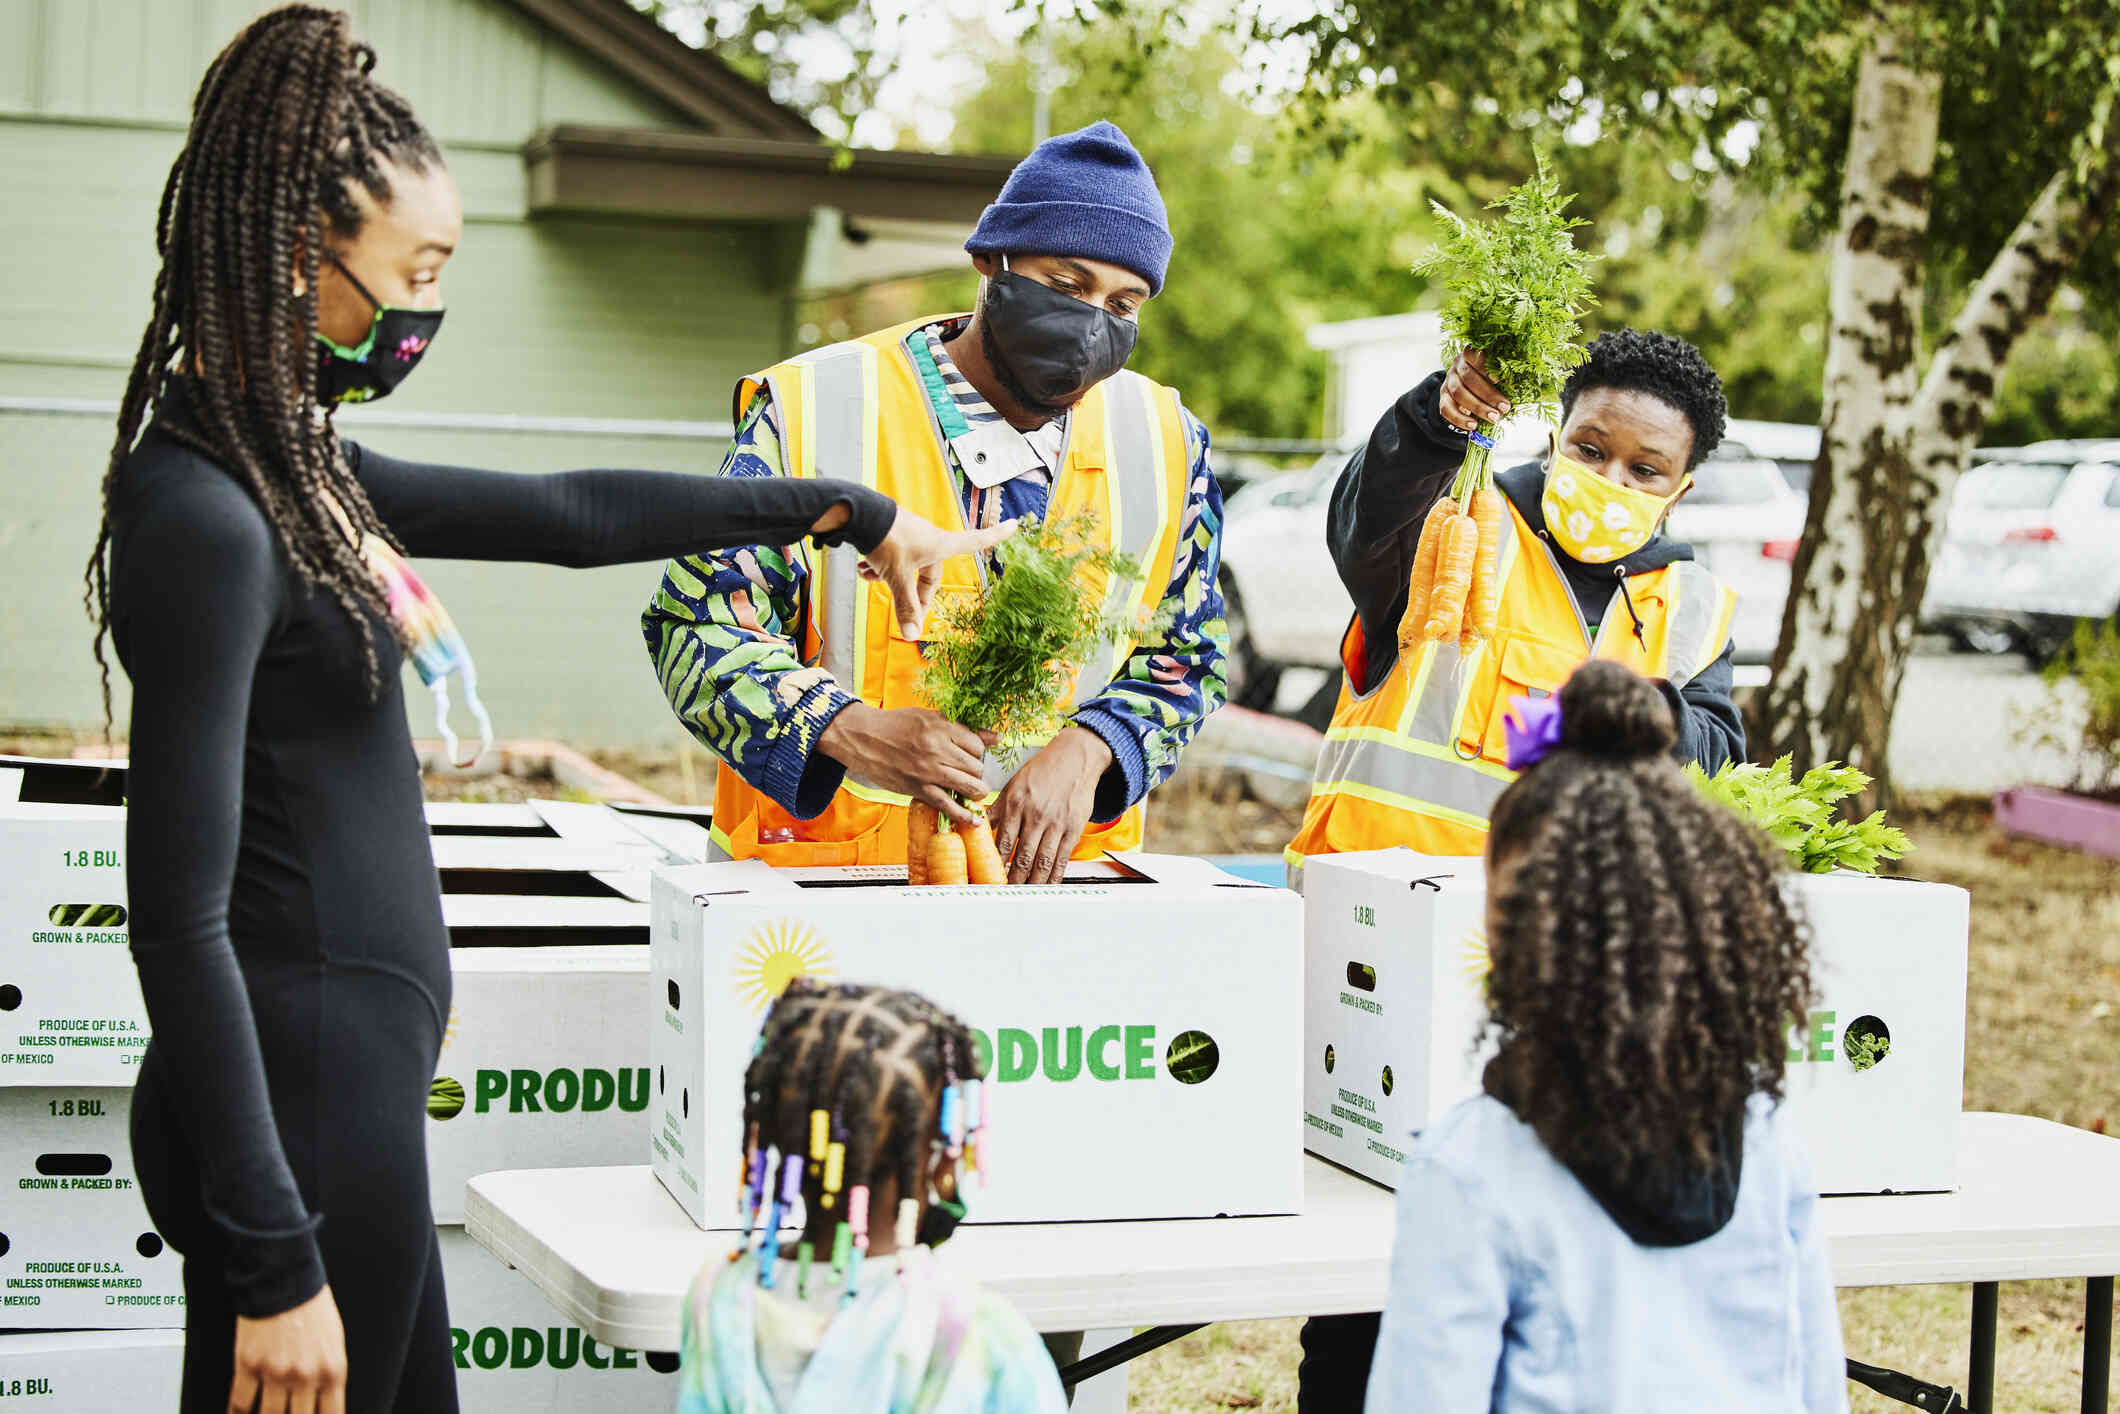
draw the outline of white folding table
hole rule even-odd
[[[1295,1216],[1126,1222],[966,1226],[949,1246],[952,1262],[1016,1306],[1040,1331],[1162,1327],[1107,1353],[1100,1368],[1159,1344],[1157,1335],[1210,1322],[1379,1310],[1386,1299],[1394,1198],[1382,1188],[1312,1157],[1306,1165],[1305,1212]],[[2104,1411],[2112,1325],[2113,1274],[2120,1273],[2120,1140],[2027,1117],[1977,1113],[1961,1116],[1959,1192],[1944,1194],[1828,1198],[1821,1209],[1837,1285],[1856,1286],[1967,1282],[1974,1285],[1970,1409],[1991,1410],[1998,1281],[2087,1278],[2083,1409]],[[731,1233],[700,1231],[644,1166],[490,1173],[470,1181],[465,1225],[473,1237],[530,1278],[565,1316],[602,1342],[645,1351],[678,1348],[683,1295],[702,1264],[729,1251]]]

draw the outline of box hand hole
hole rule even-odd
[[[1843,1033],[1841,1049],[1855,1071],[1860,1072],[1873,1068],[1888,1057],[1892,1038],[1887,1024],[1875,1015],[1864,1015],[1851,1022]]]
[[[51,1177],[101,1177],[110,1174],[114,1166],[110,1156],[94,1153],[46,1153],[38,1156],[35,1162],[36,1171],[41,1175]]]
[[[1350,961],[1346,967],[1346,980],[1350,987],[1367,992],[1374,992],[1376,988],[1376,969],[1371,965]]]
[[[115,928],[125,926],[128,916],[126,908],[120,904],[65,903],[52,905],[47,912],[48,919],[54,926],[66,928]]]

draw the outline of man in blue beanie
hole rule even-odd
[[[920,692],[921,645],[899,625],[879,587],[863,581],[855,549],[758,546],[673,560],[642,624],[665,693],[685,727],[720,759],[712,834],[722,854],[788,866],[903,863],[907,805],[924,801],[960,824],[991,794],[988,812],[1012,882],[1058,883],[1069,860],[1140,846],[1145,795],[1172,772],[1183,749],[1223,698],[1226,634],[1217,582],[1221,508],[1204,429],[1170,390],[1126,369],[1143,308],[1161,291],[1173,246],[1164,205],[1147,165],[1120,129],[1105,121],[1046,141],[1017,166],[965,245],[983,282],[974,313],[931,318],[811,352],[739,381],[733,406],[739,429],[722,474],[855,477],[940,525],[992,526],[1023,518],[1093,513],[1099,538],[1147,568],[1146,581],[1097,578],[1107,607],[1155,623],[1139,641],[1106,650],[1083,669],[1067,719],[1035,752],[987,752],[990,741],[930,710]],[[936,597],[978,594],[1000,562],[964,558],[946,566]]]

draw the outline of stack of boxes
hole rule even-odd
[[[558,1318],[534,1286],[467,1238],[462,1229],[465,1180],[484,1170],[637,1163],[649,1135],[649,1059],[640,1021],[651,1009],[647,896],[653,868],[705,855],[706,830],[684,816],[535,801],[523,806],[430,806],[429,821],[452,942],[455,999],[429,1105],[429,1167],[450,1300],[460,1397],[467,1414],[575,1409],[668,1411],[675,1399],[674,1358],[603,1347]],[[149,1033],[127,944],[122,767],[0,758],[0,1184],[0,1396],[35,1391],[69,1412],[173,1407],[181,1368],[182,1260],[154,1230],[135,1186],[127,1128],[132,1082]]]

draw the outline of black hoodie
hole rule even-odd
[[[1745,1113],[1741,1107],[1713,1134],[1713,1160],[1704,1166],[1681,1157],[1623,1160],[1610,1150],[1595,1149],[1562,1162],[1630,1239],[1646,1247],[1686,1246],[1712,1236],[1728,1225],[1735,1212],[1742,1176]],[[1529,1123],[1515,1097],[1506,1067],[1498,1056],[1483,1071],[1483,1089]]]
[[[1354,602],[1368,648],[1364,681],[1353,685],[1362,692],[1382,681],[1395,662],[1397,626],[1404,613],[1421,524],[1462,463],[1466,438],[1442,419],[1437,402],[1444,374],[1440,370],[1401,397],[1379,421],[1368,443],[1351,457],[1334,491],[1327,536],[1338,571]],[[1680,729],[1675,754],[1712,772],[1727,761],[1745,758],[1743,723],[1731,695],[1734,683],[1733,650],[1727,645],[1719,658],[1679,690],[1667,690]],[[1583,564],[1552,545],[1554,555],[1588,625],[1601,621],[1621,579],[1694,558],[1692,546],[1659,534],[1640,550],[1609,566]],[[1495,481],[1535,534],[1544,535],[1542,467],[1531,462],[1498,474]]]

